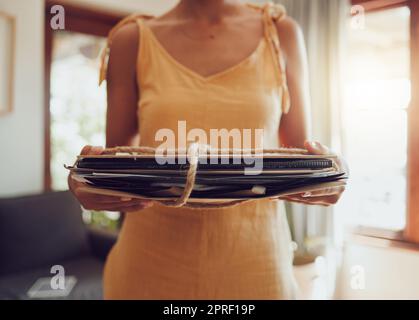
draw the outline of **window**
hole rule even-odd
[[[366,12],[365,25],[349,29],[348,49],[343,117],[344,137],[346,157],[351,167],[351,182],[344,199],[345,204],[340,207],[347,224],[358,225],[396,230],[403,230],[406,224],[407,173],[407,111],[411,98],[410,63],[410,9],[406,6],[373,12]]]
[[[66,180],[68,173],[63,164],[71,165],[74,161],[74,157],[80,152],[80,147],[88,144],[104,146],[105,144],[106,96],[105,86],[98,88],[98,75],[100,50],[105,46],[105,38],[71,32],[60,32],[53,35],[53,53],[51,71],[51,96],[50,101],[51,123],[51,187],[55,190],[64,190],[68,188]]]
[[[348,78],[346,84],[346,105],[344,111],[344,119],[347,146],[346,150],[353,169],[352,176],[354,182],[348,191],[346,199],[338,206],[339,220],[345,222],[337,225],[362,225],[403,231],[398,233],[362,228],[361,232],[391,239],[402,239],[419,244],[419,62],[417,58],[419,54],[419,0],[352,0],[352,5],[361,5],[366,12],[365,27],[360,30],[350,29],[350,38]],[[361,167],[366,159],[361,156],[368,146],[371,150],[369,159],[374,161],[385,156],[370,173]],[[370,115],[370,124],[360,116],[362,112]],[[383,174],[374,177],[374,173],[381,169]],[[375,201],[377,205],[375,209],[370,205]],[[352,95],[358,90],[359,98]],[[356,82],[365,84],[360,86]]]
[[[47,1],[45,26],[46,52],[45,72],[46,78],[46,101],[45,116],[46,120],[45,143],[45,190],[66,190],[68,172],[63,165],[67,164],[71,165],[83,145],[105,145],[106,104],[106,86],[98,87],[100,59],[100,54],[106,43],[106,37],[109,31],[122,17],[86,8],[65,4],[66,20],[65,30],[52,31],[50,27],[50,7],[56,3]],[[119,213],[84,211],[83,216],[85,221],[89,224],[115,230],[119,225]]]

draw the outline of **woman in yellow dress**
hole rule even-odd
[[[156,133],[163,128],[177,132],[179,121],[184,121],[188,130],[199,128],[209,135],[210,129],[262,129],[264,148],[276,148],[280,146],[303,147],[313,154],[328,153],[327,148],[316,142],[307,142],[306,112],[309,107],[307,66],[302,34],[297,24],[285,14],[283,7],[270,4],[262,6],[246,5],[237,0],[181,0],[174,9],[160,17],[131,16],[121,23],[111,32],[109,39],[109,61],[102,71],[102,81],[106,76],[108,90],[107,147],[139,144],[157,148],[161,142],[156,140]],[[293,254],[283,200],[319,205],[335,204],[343,191],[341,187],[305,194],[297,194],[278,201],[259,200],[228,208],[194,210],[186,208],[170,208],[148,201],[87,194],[78,190],[81,184],[69,178],[70,187],[85,209],[120,211],[127,212],[118,240],[107,260],[104,276],[104,294],[106,299],[292,299],[298,297],[292,269]],[[82,154],[99,154],[103,148],[87,146],[83,149]]]

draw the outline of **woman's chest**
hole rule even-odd
[[[167,27],[147,27],[151,37],[161,49],[179,64],[202,77],[210,77],[229,69],[241,63],[257,51],[263,40],[263,32],[257,24],[244,27],[243,25],[233,26],[226,26],[213,30],[208,30],[200,26],[190,26],[186,27],[182,25]]]

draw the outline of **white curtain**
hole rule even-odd
[[[349,0],[279,0],[274,2],[283,4],[287,10],[288,15],[296,20],[302,28],[305,38],[309,63],[311,103],[312,107],[310,111],[312,135],[312,139],[319,141],[331,147],[336,153],[341,151],[340,109],[343,105],[341,100],[343,96],[342,87],[343,80],[342,68],[345,58],[345,49],[347,24],[350,16],[350,5]],[[328,272],[331,295],[333,289],[334,267],[333,232],[333,209],[320,207],[311,207],[294,204],[288,206],[288,213],[291,230],[294,239],[298,245],[296,253],[296,263],[299,257],[305,262],[308,256],[325,256],[329,265]]]

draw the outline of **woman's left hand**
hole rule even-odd
[[[345,189],[345,186],[341,186],[337,187],[333,187],[315,191],[311,192],[301,193],[279,197],[279,199],[294,202],[310,205],[314,205],[329,206],[337,203]],[[326,155],[330,154],[329,149],[325,146],[318,142],[305,141],[305,147],[309,153],[315,155]],[[335,160],[340,172],[344,172],[348,174],[347,166],[342,158],[337,157],[337,159]]]

